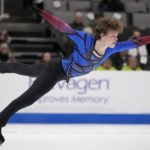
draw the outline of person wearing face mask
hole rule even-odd
[[[16,61],[9,47],[6,43],[2,43],[0,46],[0,62],[8,62],[6,63],[16,62]]]
[[[148,54],[147,49],[145,45],[142,45],[142,46],[132,49],[129,50],[128,53],[129,56],[133,56],[138,58],[140,67],[143,69],[145,69],[146,64],[147,66],[148,60]],[[131,40],[133,40],[139,38],[141,36],[141,32],[138,30],[134,30],[130,39]]]
[[[57,82],[64,80],[68,83],[70,79],[75,77],[84,75],[89,73],[94,70],[99,66],[111,55],[118,52],[138,47],[142,45],[150,43],[150,36],[139,37],[139,38],[125,42],[118,42],[118,34],[122,32],[123,29],[122,22],[116,19],[112,18],[104,18],[96,27],[95,35],[93,37],[89,34],[82,31],[76,30],[58,18],[47,12],[43,10],[36,9],[37,12],[57,29],[64,34],[69,38],[74,41],[75,44],[73,53],[69,57],[65,58],[57,58],[53,59],[48,62],[42,67],[39,70],[34,76],[38,78],[34,82],[31,87],[20,96],[12,101],[9,105],[0,112],[0,145],[6,140],[2,134],[2,129],[7,123],[10,117],[18,111],[26,107],[32,105],[36,101],[42,96],[52,89]],[[19,74],[18,69],[24,72],[24,65],[20,65],[19,69],[13,63],[14,72]],[[30,71],[30,69],[33,73],[35,65],[27,67],[28,71],[25,75],[33,75]],[[7,63],[4,65],[7,66]]]

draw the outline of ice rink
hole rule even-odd
[[[6,141],[0,148],[2,150],[150,150],[150,125],[82,125],[79,124],[75,125],[40,125],[26,124],[28,125],[14,124],[10,124],[2,130],[4,135],[5,135]]]

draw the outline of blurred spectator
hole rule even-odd
[[[114,67],[118,69],[116,70],[121,70],[122,67],[127,65],[127,61],[129,56],[128,55],[128,51],[123,51],[119,53],[117,53],[111,56],[113,64]]]
[[[44,7],[44,0],[34,0],[34,6],[40,9],[43,9]],[[40,14],[35,13],[34,16],[35,14],[35,22],[40,23],[41,23],[42,19],[43,19],[42,16],[38,15]]]
[[[9,44],[10,44],[12,39],[11,38],[8,34],[9,33],[5,30],[1,30],[3,31],[0,33],[0,44],[5,42]]]
[[[105,16],[101,13],[96,13],[95,16],[94,20],[95,22],[95,26],[101,22],[101,21],[104,17]]]
[[[102,13],[96,13],[94,16],[94,20],[91,21],[89,26],[92,28],[92,29],[94,33],[95,29],[96,25],[100,23],[102,18],[104,17]]]
[[[95,13],[94,16],[94,20],[92,20],[90,24],[94,26],[95,26],[101,22],[101,18],[102,20],[104,16],[102,13]]]
[[[12,62],[16,62],[15,58],[12,53],[9,47],[6,43],[2,43],[0,46],[0,62],[5,62],[9,63]]]
[[[105,12],[120,12],[124,11],[124,7],[123,2],[122,4],[120,0],[103,0],[99,2],[101,3],[99,5],[100,11]]]
[[[103,62],[98,68],[95,69],[98,70],[112,70],[110,71],[116,70],[116,68],[112,66],[112,62],[110,58],[109,58]]]
[[[49,62],[47,61],[51,60],[52,56],[51,58],[51,53],[50,52],[46,52],[44,53],[43,54],[42,59],[36,62],[37,64]]]
[[[92,28],[90,27],[86,27],[82,30],[85,32],[91,35],[93,35],[94,34]]]
[[[75,15],[74,20],[70,25],[73,29],[80,30],[80,31],[84,29],[83,28],[86,26],[83,24],[83,16],[81,12],[76,12]]]
[[[128,55],[130,56],[134,56],[138,58],[141,68],[144,69],[147,64],[148,60],[148,54],[147,50],[146,45],[142,45],[144,46],[141,46],[137,48],[131,49],[128,51]],[[136,30],[134,30],[130,39],[133,40],[141,36],[141,35],[140,31]]]
[[[124,71],[131,71],[132,70],[139,71],[143,70],[139,67],[139,63],[137,58],[133,56],[130,56],[128,60],[128,62],[127,66],[125,66],[121,69]]]

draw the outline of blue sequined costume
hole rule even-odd
[[[63,58],[62,61],[62,65],[65,72],[69,80],[70,77],[74,77],[86,74],[94,70],[100,65],[111,55],[118,52],[126,50],[135,48],[142,45],[150,43],[150,36],[147,36],[141,37],[135,40],[124,42],[116,42],[116,44],[114,48],[111,48],[107,47],[107,48],[104,55],[101,58],[94,55],[93,51],[95,51],[98,53],[95,49],[94,50],[96,40],[95,37],[82,31],[79,31],[75,30],[63,21],[56,17],[50,14],[43,10],[41,10],[39,14],[43,17],[49,22],[57,29],[61,32],[63,33],[69,38],[74,41],[75,45],[73,53],[71,54],[69,58]]]

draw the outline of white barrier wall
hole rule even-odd
[[[146,71],[140,72],[129,71],[127,72],[115,71],[108,72],[110,71],[94,71],[87,75],[82,76],[77,78],[70,79],[69,85],[64,81],[59,82],[52,90],[42,97],[33,105],[20,111],[22,113],[89,113],[120,114],[134,114],[138,113],[142,114],[146,114],[150,113],[150,72]],[[26,90],[27,90],[34,80],[35,79],[31,78],[14,74],[0,74],[0,110],[2,110],[7,104],[20,95]]]

